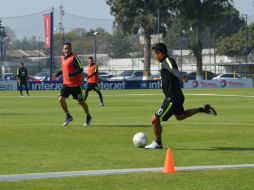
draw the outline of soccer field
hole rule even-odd
[[[99,99],[96,93],[91,92],[87,101],[93,119],[90,128],[82,128],[85,116],[80,106],[70,97],[68,101],[69,109],[75,120],[67,127],[62,127],[65,117],[57,100],[58,96],[58,91],[32,91],[30,97],[20,97],[18,92],[0,92],[0,175],[33,173],[116,169],[144,168],[163,167],[167,147],[171,148],[174,156],[175,166],[193,166],[216,165],[247,164],[254,164],[254,89],[201,89],[189,90],[184,90],[185,98],[185,108],[198,107],[208,103],[215,107],[218,113],[217,117],[203,114],[199,114],[183,121],[178,121],[174,118],[163,124],[163,150],[147,150],[135,148],[132,142],[132,138],[135,133],[141,131],[147,134],[150,143],[153,139],[153,135],[150,120],[152,115],[157,109],[163,99],[162,90],[135,90],[113,91],[102,91],[105,101],[105,107],[99,107]],[[218,170],[183,172],[178,172],[172,176],[160,173],[149,173],[67,178],[10,182],[0,182],[0,190],[15,189],[33,190],[38,189],[66,190],[73,189],[189,189],[254,189],[254,169],[228,170]]]

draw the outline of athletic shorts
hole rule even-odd
[[[84,96],[83,97],[82,86],[72,87],[68,87],[70,86],[63,85],[63,86],[60,92],[60,96],[67,98],[71,95],[72,95],[73,99],[80,101],[82,101]]]
[[[172,101],[172,99],[170,98],[165,98],[163,102],[160,107],[155,114],[156,117],[162,121],[166,121],[173,115],[180,115],[184,112],[184,108],[183,105],[184,101]]]
[[[99,89],[99,87],[97,83],[87,83],[87,85],[86,90],[91,91],[91,90],[98,91]]]
[[[27,81],[25,80],[20,80],[18,83],[19,86],[24,85],[26,86],[27,85]]]

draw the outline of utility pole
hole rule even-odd
[[[160,11],[158,8],[157,12],[158,16],[157,14],[157,23],[158,21],[157,30],[157,36],[158,40],[157,38],[158,42],[160,42]],[[159,63],[158,66],[158,72],[159,74],[160,67]]]
[[[49,67],[50,73],[50,82],[52,82],[53,71],[54,63],[54,8],[52,8],[52,11],[50,13],[51,24],[50,31],[50,37],[51,35],[50,40],[50,69]]]
[[[247,74],[248,62],[248,15],[246,14],[242,14],[243,18],[244,16],[245,18],[246,23],[245,28],[246,26],[245,30],[246,34],[245,35],[246,40],[245,44],[246,48],[245,46],[246,50],[245,48],[245,55],[246,53],[245,57],[246,55],[245,60],[245,75],[247,78]]]
[[[183,52],[183,46],[182,48],[183,44],[182,45],[183,41],[182,43],[183,39],[183,32],[181,29],[180,34],[179,40],[180,52],[180,70],[182,74],[182,70],[183,66],[182,68],[183,60],[183,55],[182,50]]]
[[[38,60],[39,70],[41,70],[40,60],[41,56],[41,46],[40,41],[41,43],[41,38],[39,35],[38,40],[38,52],[39,52],[38,56]]]
[[[158,42],[160,42],[160,9],[158,9],[157,12],[158,16],[157,14],[157,23],[158,21],[157,30],[157,34]]]
[[[216,31],[213,31],[212,36],[213,40],[212,38],[213,42],[213,48],[214,62],[214,73],[217,73],[217,69],[216,66],[217,68],[216,61],[216,38],[215,40],[216,36]]]
[[[64,9],[63,4],[60,4],[59,10],[60,14],[59,30],[59,45],[61,50],[64,43],[64,32],[63,23]]]
[[[96,64],[97,60],[97,38],[98,32],[95,31],[94,34],[94,61]]]
[[[3,61],[3,40],[7,35],[5,31],[5,27],[3,26],[2,25],[1,18],[0,21],[0,49],[1,47],[0,54],[0,61]]]

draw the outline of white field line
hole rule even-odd
[[[254,95],[243,95],[225,94],[203,94],[197,93],[199,94],[188,93],[184,93],[185,96],[202,96],[219,97],[235,97],[250,98],[254,98]],[[104,94],[103,96],[111,97],[120,96],[163,96],[163,94],[161,93],[156,93],[152,94]],[[28,97],[24,96],[25,97],[17,96],[12,96],[4,95],[0,97],[9,97],[26,98],[56,98],[58,97],[57,93],[55,96],[36,96],[38,95],[33,96],[33,95]],[[96,94],[92,94],[89,96],[97,96]]]
[[[0,182],[9,181],[31,180],[38,179],[59,178],[67,177],[88,176],[94,176],[111,175],[128,174],[135,173],[156,172],[162,172],[163,168],[138,168],[136,169],[122,169],[102,170],[80,171],[74,171],[58,172],[38,173],[20,174],[0,175]],[[226,165],[204,166],[198,166],[180,167],[176,167],[176,172],[196,171],[205,170],[226,169],[239,169],[250,168],[254,168],[254,164],[244,164],[240,165]]]

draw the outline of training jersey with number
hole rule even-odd
[[[88,66],[88,76],[87,83],[98,83],[98,66],[94,63],[90,64]]]
[[[79,60],[74,54],[71,54],[67,57],[62,56],[61,59],[62,67],[62,71],[57,74],[62,74],[63,78],[63,84],[69,86],[69,87],[73,87],[82,86],[82,76],[83,68]]]
[[[17,70],[17,76],[19,80],[23,81],[27,80],[28,76],[27,69],[23,67],[19,68]]]
[[[165,57],[161,62],[161,71],[160,69],[161,76],[162,88],[163,92],[167,98],[171,98],[176,101],[182,101],[184,98],[184,96],[181,89],[180,78],[180,73],[178,70],[177,64],[176,63],[174,59],[169,57]]]

